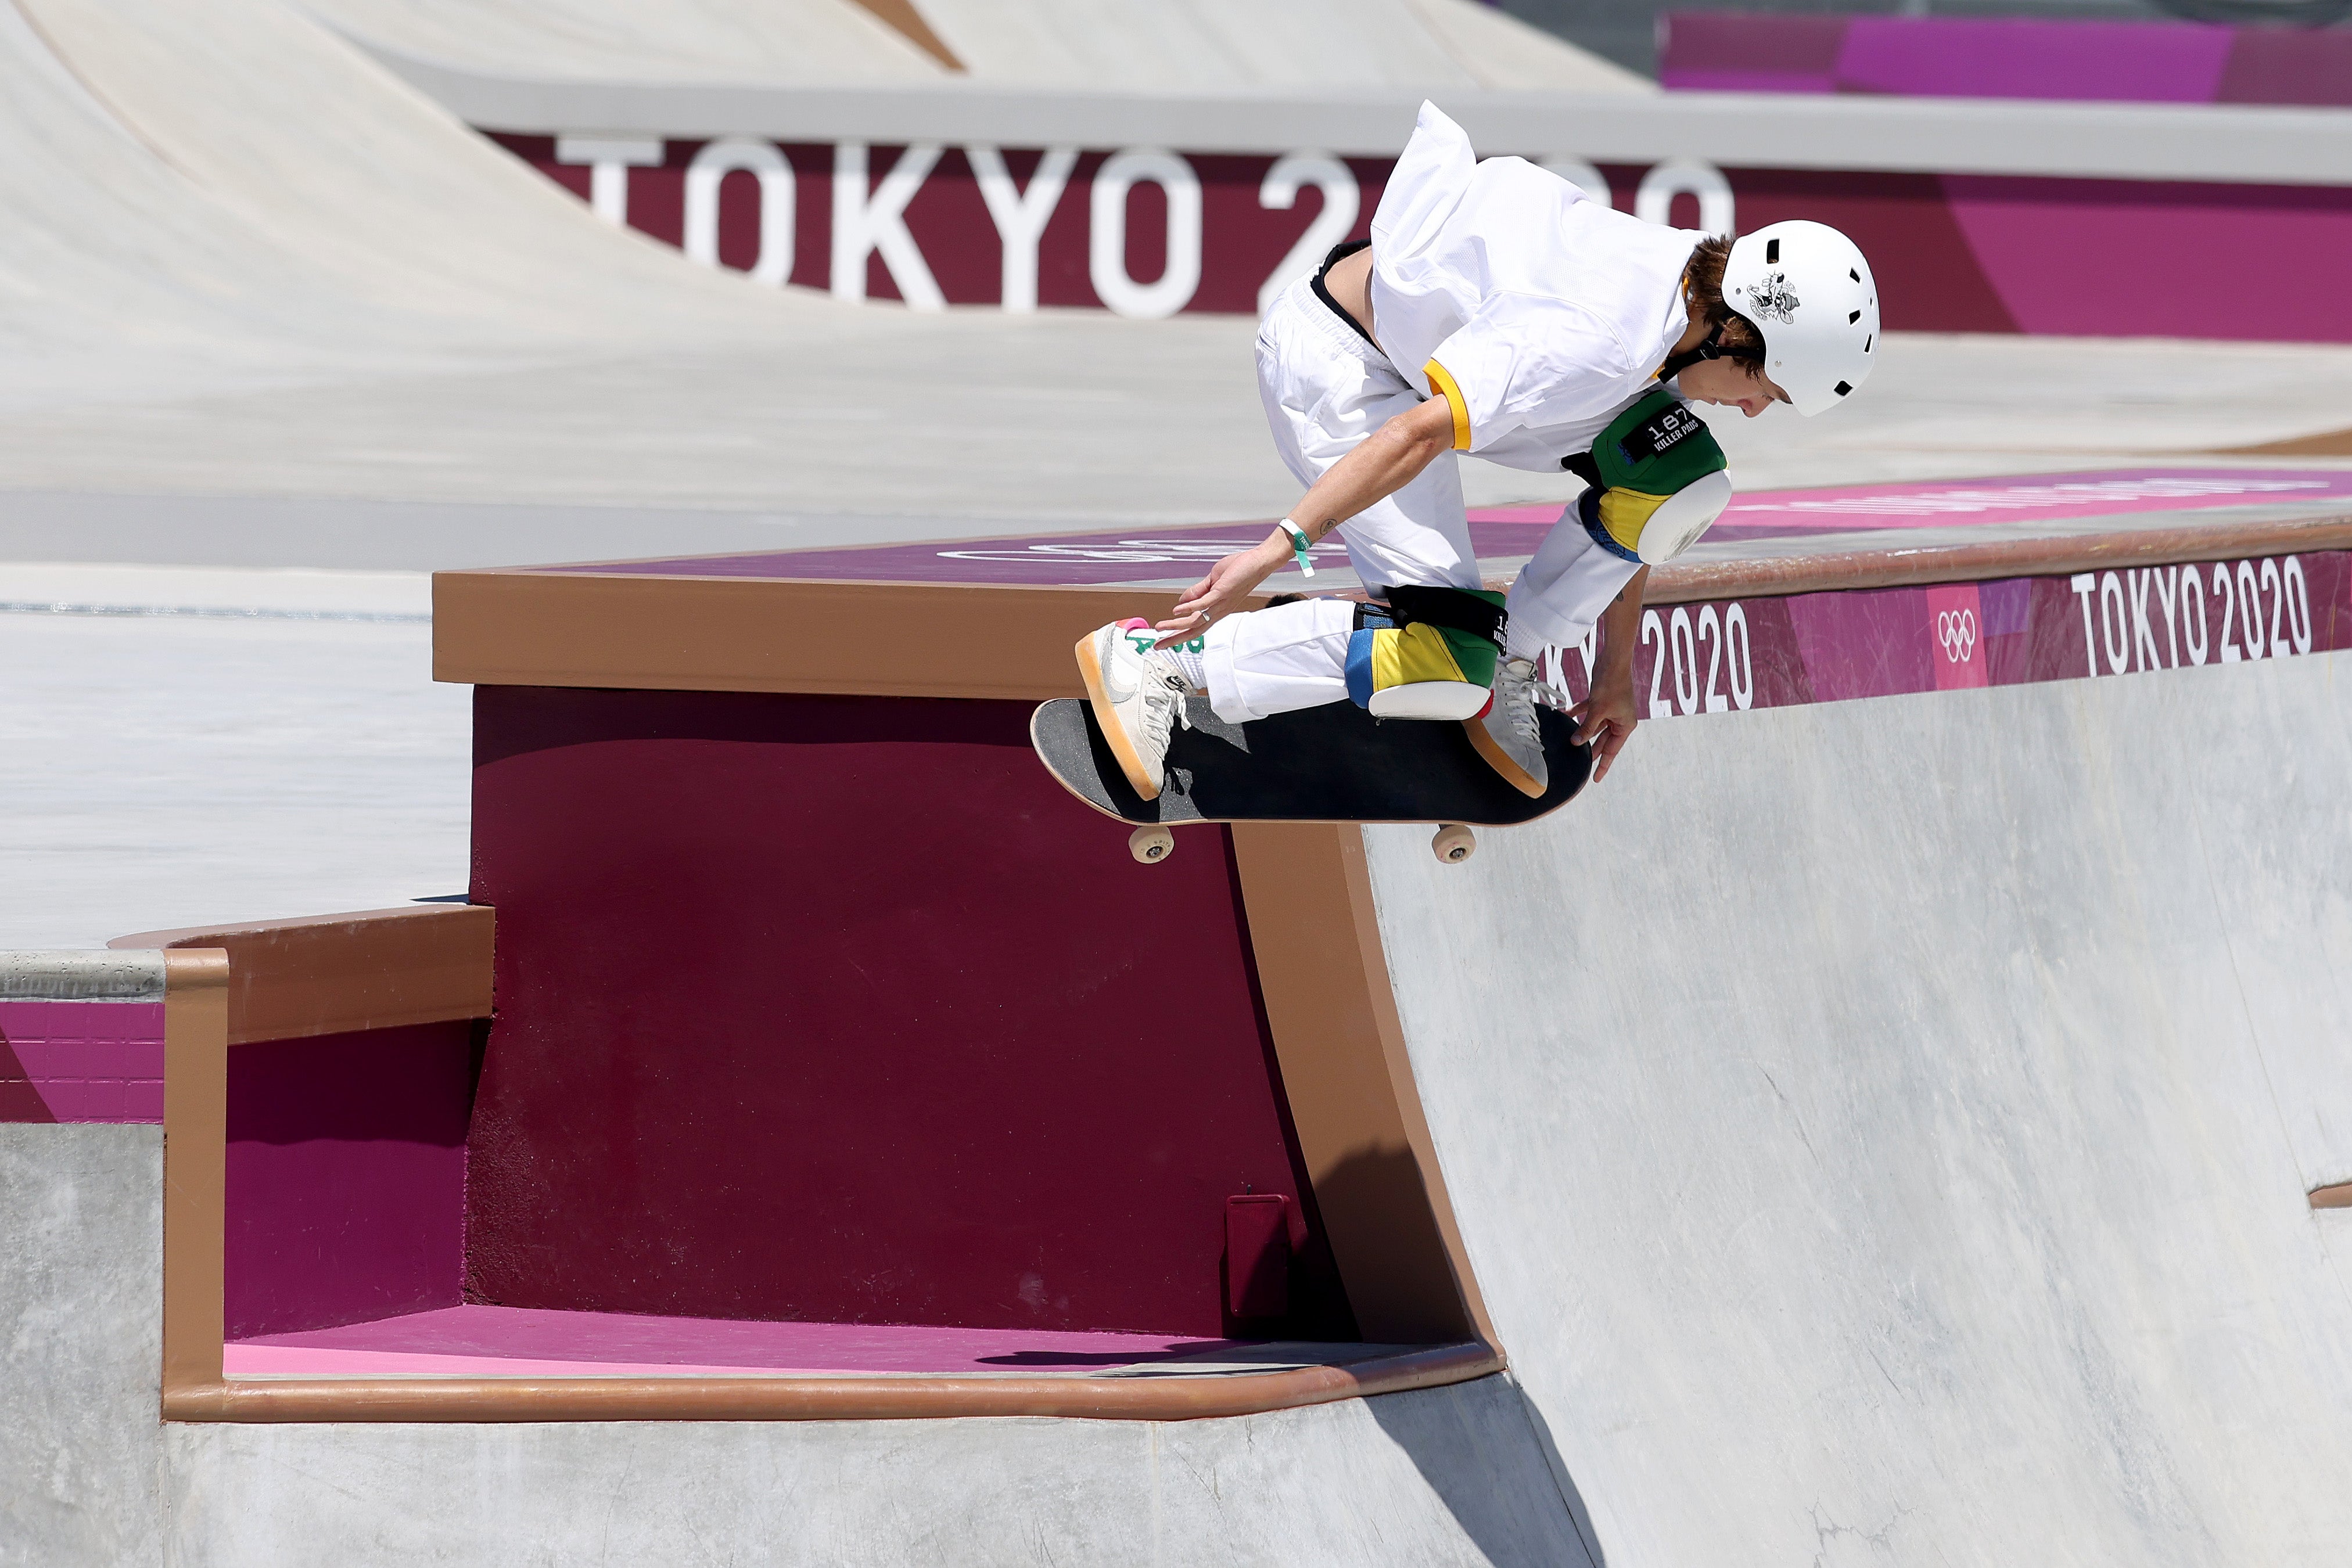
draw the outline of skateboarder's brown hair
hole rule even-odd
[[[1722,326],[1725,347],[1762,349],[1763,340],[1752,324],[1727,307],[1721,293],[1722,280],[1733,243],[1729,235],[1708,235],[1694,247],[1684,278],[1685,297],[1692,317],[1709,326]],[[1753,378],[1760,378],[1764,371],[1760,360],[1734,360]]]

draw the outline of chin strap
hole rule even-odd
[[[1684,370],[1699,361],[1727,358],[1759,365],[1765,361],[1765,352],[1759,347],[1726,344],[1722,340],[1728,322],[1720,322],[1716,325],[1706,339],[1696,348],[1668,356],[1656,373],[1656,380],[1662,382],[1672,380]]]

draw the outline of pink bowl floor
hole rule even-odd
[[[1080,1333],[696,1319],[465,1305],[331,1328],[257,1336],[226,1345],[226,1371],[229,1377],[519,1376],[628,1376],[1101,1375],[1184,1358],[1216,1363],[1224,1352],[1247,1360],[1253,1343],[1123,1333]]]

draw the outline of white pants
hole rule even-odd
[[[1388,420],[1423,401],[1412,382],[1300,280],[1277,298],[1262,324],[1256,345],[1260,391],[1278,452],[1300,485],[1309,485]],[[1344,664],[1355,609],[1349,601],[1322,600],[1230,616],[1207,632],[1205,663],[1213,709],[1230,723],[1346,699]],[[1483,586],[1468,530],[1455,454],[1443,454],[1403,488],[1345,522],[1339,530],[1354,570],[1367,586]],[[1580,642],[1638,568],[1594,545],[1570,510],[1552,529],[1513,583],[1507,599],[1513,653]]]

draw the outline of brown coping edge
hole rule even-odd
[[[951,72],[965,73],[968,68],[938,35],[910,0],[857,0],[854,2]]]
[[[1360,1332],[1373,1343],[1422,1343],[1472,1339],[1497,1344],[1467,1258],[1411,1069],[1381,938],[1359,827],[1328,823],[1236,823],[1230,826],[1264,1004],[1310,1184]]]
[[[1164,620],[1176,598],[1172,590],[829,581],[521,570],[449,570],[435,574],[435,679],[484,685],[1028,700],[1083,695],[1071,650],[1079,638],[1108,622],[1137,615]],[[1650,603],[1786,595],[2073,572],[2352,546],[2352,516],[2282,522],[2218,525],[1674,565],[1653,569],[1645,596]],[[1300,582],[1285,574],[1269,586],[1294,591]]]
[[[2310,1207],[2315,1209],[2352,1208],[2352,1183],[2342,1183],[2321,1186],[2311,1191],[2307,1196]]]
[[[234,1045],[487,1017],[491,1013],[495,912],[487,906],[420,904],[395,908],[249,924],[146,932],[116,938],[110,948],[221,949],[228,956],[228,1042]]]
[[[744,1420],[909,1419],[1015,1416],[1108,1419],[1183,1420],[1246,1415],[1466,1381],[1501,1370],[1501,1363],[1486,1345],[1467,1343],[1431,1347],[1344,1366],[1325,1365],[1267,1373],[1121,1377],[786,1377],[700,1378],[214,1380],[166,1386],[166,1419],[268,1422],[536,1422],[560,1420]]]
[[[511,571],[446,571],[434,574],[434,679],[490,685],[902,696],[1030,699],[1084,695],[1072,650],[1081,637],[1109,621],[1139,615],[1162,620],[1173,610],[1173,591],[983,587]]]
[[[2231,456],[2352,456],[2352,427],[2241,446],[2210,449],[2212,455]]]
[[[2057,574],[2352,546],[2352,517],[2338,516],[2262,523],[2225,524],[1831,553],[1665,566],[1653,570],[1645,598],[1647,602],[1675,602]]]
[[[229,956],[224,951],[183,949],[166,952],[164,1111],[162,1405],[168,1418],[178,1390],[217,1385],[224,1376],[224,1237]]]
[[[1365,1192],[1339,1197],[1358,1256],[1382,1259],[1369,1294],[1370,1326],[1430,1347],[1357,1364],[1262,1373],[1127,1377],[936,1377],[227,1380],[224,1375],[224,1268],[227,1050],[234,1044],[488,1016],[495,915],[488,907],[429,905],[122,936],[111,947],[166,950],[163,1414],[167,1420],[436,1421],[885,1419],[1009,1415],[1161,1420],[1240,1415],[1468,1380],[1501,1370],[1502,1358],[1487,1344],[1482,1309],[1465,1311],[1451,1276],[1467,1279],[1398,1037],[1366,888],[1349,883],[1327,825],[1300,830],[1273,830],[1249,861],[1259,884],[1314,888],[1308,908],[1355,910],[1352,967],[1337,976],[1301,977],[1279,964],[1265,988],[1290,1022],[1291,1059],[1302,1059],[1302,1027],[1340,1077],[1318,1092],[1345,1092],[1356,1072],[1391,1145],[1402,1141],[1431,1176],[1407,1211],[1435,1218],[1443,1244],[1431,1248],[1427,1218],[1407,1227],[1420,1251],[1388,1239]],[[1310,1009],[1337,1003],[1359,1024],[1336,1031]],[[1305,1120],[1320,1128],[1331,1121],[1309,1103]],[[1403,1299],[1396,1278],[1400,1258],[1412,1279]],[[1269,929],[1295,917],[1270,908]]]

